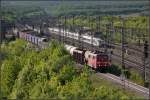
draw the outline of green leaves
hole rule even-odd
[[[106,86],[102,86],[98,88],[95,88],[94,92],[93,93],[93,94],[95,98],[95,99],[100,100],[111,100],[109,99],[114,100],[127,99],[131,99],[129,97],[124,94],[123,95],[123,91],[122,93],[121,91],[116,89],[108,88]]]
[[[113,88],[107,85],[97,87],[93,85],[91,80],[90,77],[93,74],[88,67],[89,66],[84,66],[82,70],[83,71],[78,72],[78,71],[79,70],[75,69],[75,64],[72,58],[69,54],[65,49],[64,46],[54,41],[51,42],[51,47],[37,52],[33,47],[32,45],[22,40],[17,40],[13,42],[11,42],[7,45],[3,45],[2,50],[5,50],[5,52],[3,51],[5,55],[3,61],[1,69],[2,71],[1,75],[2,81],[1,83],[2,87],[1,91],[2,95],[2,97],[7,97],[10,99],[48,99],[52,98],[59,99],[77,99],[77,100],[82,98],[85,99],[107,99],[105,100],[112,99],[129,99],[133,96],[129,96],[123,93],[121,90]]]
[[[58,75],[60,83],[62,84],[60,85],[65,85],[65,83],[72,80],[73,78],[74,75],[75,77],[75,69],[71,66],[65,65],[60,72],[60,74]]]
[[[105,26],[108,24],[111,24],[112,23],[114,27],[115,30],[114,31],[112,35],[112,38],[114,42],[121,43],[121,33],[120,29],[117,29],[117,27],[121,27],[123,23],[121,19],[118,17],[104,16],[102,17],[101,15],[101,19],[99,23],[98,20],[99,22],[98,17],[96,20],[96,16],[91,16],[90,19],[90,24],[89,21],[89,17],[81,16],[75,16],[74,19],[74,25],[73,24],[73,18],[68,18],[67,21],[67,26],[77,26],[89,27],[90,28],[94,30],[92,31],[97,31],[97,28],[100,27],[101,35],[100,33],[100,38],[106,37],[106,33],[110,32],[106,29],[109,29]],[[129,30],[125,30],[125,33],[127,38],[126,38],[127,40],[125,41],[132,43],[137,43],[139,39],[142,41],[144,40],[140,39],[144,36],[146,39],[146,37],[148,33],[147,34],[148,26],[148,17],[144,16],[139,16],[135,17],[127,17],[124,22],[124,27],[128,29]],[[100,26],[97,24],[100,23]],[[133,29],[133,31],[131,30],[129,29]],[[109,32],[106,32],[107,31]]]
[[[134,70],[131,71],[130,79],[137,83],[137,84],[144,85],[144,80],[141,75],[140,75],[138,71]]]

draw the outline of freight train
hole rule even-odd
[[[31,30],[27,29],[29,30],[25,30],[17,32],[16,32],[15,36],[16,34],[17,36],[18,37],[32,43],[35,45],[39,46],[39,47],[44,49],[45,48],[48,46],[48,42],[47,44],[48,39],[47,38],[42,36],[38,36],[35,31]]]
[[[86,64],[92,68],[96,70],[107,69],[111,66],[111,61],[108,56],[108,55],[103,52],[96,52],[96,51],[94,52],[82,49],[80,49],[77,47],[76,47],[69,45],[65,45],[66,50],[72,55],[76,62],[80,63],[81,64]]]
[[[65,37],[76,40],[78,41],[80,38],[80,41],[94,46],[96,47],[105,48],[103,47],[112,48],[114,49],[115,47],[107,43],[103,40],[100,38],[90,36],[92,35],[85,34],[81,34],[80,37],[78,32],[71,32],[67,29],[65,30],[57,28],[54,28],[48,27],[48,31],[44,32],[44,35],[49,36],[50,36],[50,32],[51,33]],[[26,26],[27,29],[32,29],[37,32],[39,33],[40,31],[40,29],[36,28],[33,29],[31,26],[27,25]]]
[[[63,31],[62,29],[54,28],[48,28],[49,31],[54,33],[55,34],[63,36],[69,38],[77,40],[79,40],[80,37],[80,40],[86,43],[93,45],[93,46],[104,47],[104,45],[107,43],[103,42],[105,41],[99,38],[93,37],[89,35],[85,34],[81,34],[81,36],[79,36],[79,33],[73,32],[68,31],[70,30],[65,30]],[[64,33],[66,34],[63,34]]]
[[[111,66],[111,62],[108,56],[108,55],[103,52],[93,52],[88,50],[80,49],[80,48],[65,44],[65,47],[67,51],[71,54],[76,62],[82,64],[86,64],[92,68],[97,70],[102,69],[107,69]],[[47,39],[46,37],[40,37],[36,35],[35,34],[33,30],[23,30],[25,31],[17,32],[17,36],[20,38],[32,43],[39,46],[43,48],[46,48],[46,45],[44,44],[48,44]]]

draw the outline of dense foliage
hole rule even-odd
[[[148,30],[148,17],[144,16],[128,17],[124,19],[124,22],[120,17],[104,16],[99,17],[97,16],[75,16],[73,21],[73,17],[67,18],[67,21],[65,22],[65,19],[62,20],[62,23],[65,23],[68,25],[66,26],[70,28],[70,26],[74,27],[77,26],[84,27],[88,27],[93,30],[92,31],[96,32],[100,30],[101,33],[99,34],[102,39],[106,39],[103,37],[107,37],[107,38],[112,36],[111,41],[120,42],[121,42],[121,27],[124,27],[125,37],[126,35],[126,41],[130,43],[135,43],[139,42],[139,39],[142,43],[146,38],[147,40]],[[111,31],[111,36],[110,36],[109,32],[110,33]]]
[[[100,15],[104,16],[109,15],[131,15],[140,15],[147,14],[149,5],[148,6],[148,1],[142,1],[144,2],[136,1],[127,1],[129,2],[121,1],[82,1],[78,2],[80,1],[35,1],[37,2],[31,1],[2,1],[2,10],[1,14],[4,19],[12,21],[17,18],[23,16],[27,16],[43,14],[43,12],[45,12],[49,15],[54,16],[58,16],[67,15],[65,16],[75,15],[80,16],[78,15],[91,16],[95,16]]]
[[[11,23],[15,23],[16,21],[17,20],[21,18],[22,17],[30,17],[35,15],[39,15],[45,13],[38,7],[28,7],[26,10],[24,7],[20,7],[6,6],[2,7],[4,6],[2,6],[1,10],[2,8],[2,10],[0,14],[1,15],[1,19],[2,19]]]
[[[59,44],[58,43],[53,41],[51,44],[50,48],[45,49],[40,51],[30,44],[29,44],[22,40],[16,40],[16,41],[8,43],[8,44],[1,45],[2,62],[1,73],[1,97],[7,97],[13,99],[17,98],[20,99],[46,99],[51,98],[68,99],[91,98],[107,100],[110,99],[127,99],[138,98],[126,93],[122,92],[119,88],[113,88],[113,87],[102,84],[98,87],[96,87],[92,85],[93,83],[90,79],[90,77],[93,73],[89,71],[88,67],[85,66],[82,71],[78,71],[75,67],[75,65],[72,58],[64,48],[63,45]]]
[[[126,2],[125,0],[121,1],[114,1],[116,0],[110,1],[88,1],[82,0],[78,1],[66,0],[68,1],[62,0],[57,0],[55,1],[21,1],[3,1],[3,6],[11,7],[9,6],[17,7],[18,9],[23,8],[27,9],[29,8],[36,7],[40,7],[46,11],[49,14],[53,16],[64,15],[99,15],[121,15],[136,14],[134,15],[142,14],[146,14],[148,13],[148,9],[149,5],[148,4],[148,0],[140,1],[130,1]]]

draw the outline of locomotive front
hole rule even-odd
[[[111,64],[110,60],[109,59],[108,55],[107,55],[103,53],[99,53],[88,51],[85,52],[85,57],[87,65],[94,69],[107,69]]]

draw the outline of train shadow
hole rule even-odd
[[[110,67],[104,68],[94,69],[97,74],[97,72],[104,73],[110,73],[117,76],[120,76],[121,74],[122,69],[119,67],[115,65],[111,65]]]
[[[108,73],[110,73],[114,75],[119,76],[121,75],[122,70],[119,66],[113,65],[112,65],[108,68],[107,72],[108,70]]]

